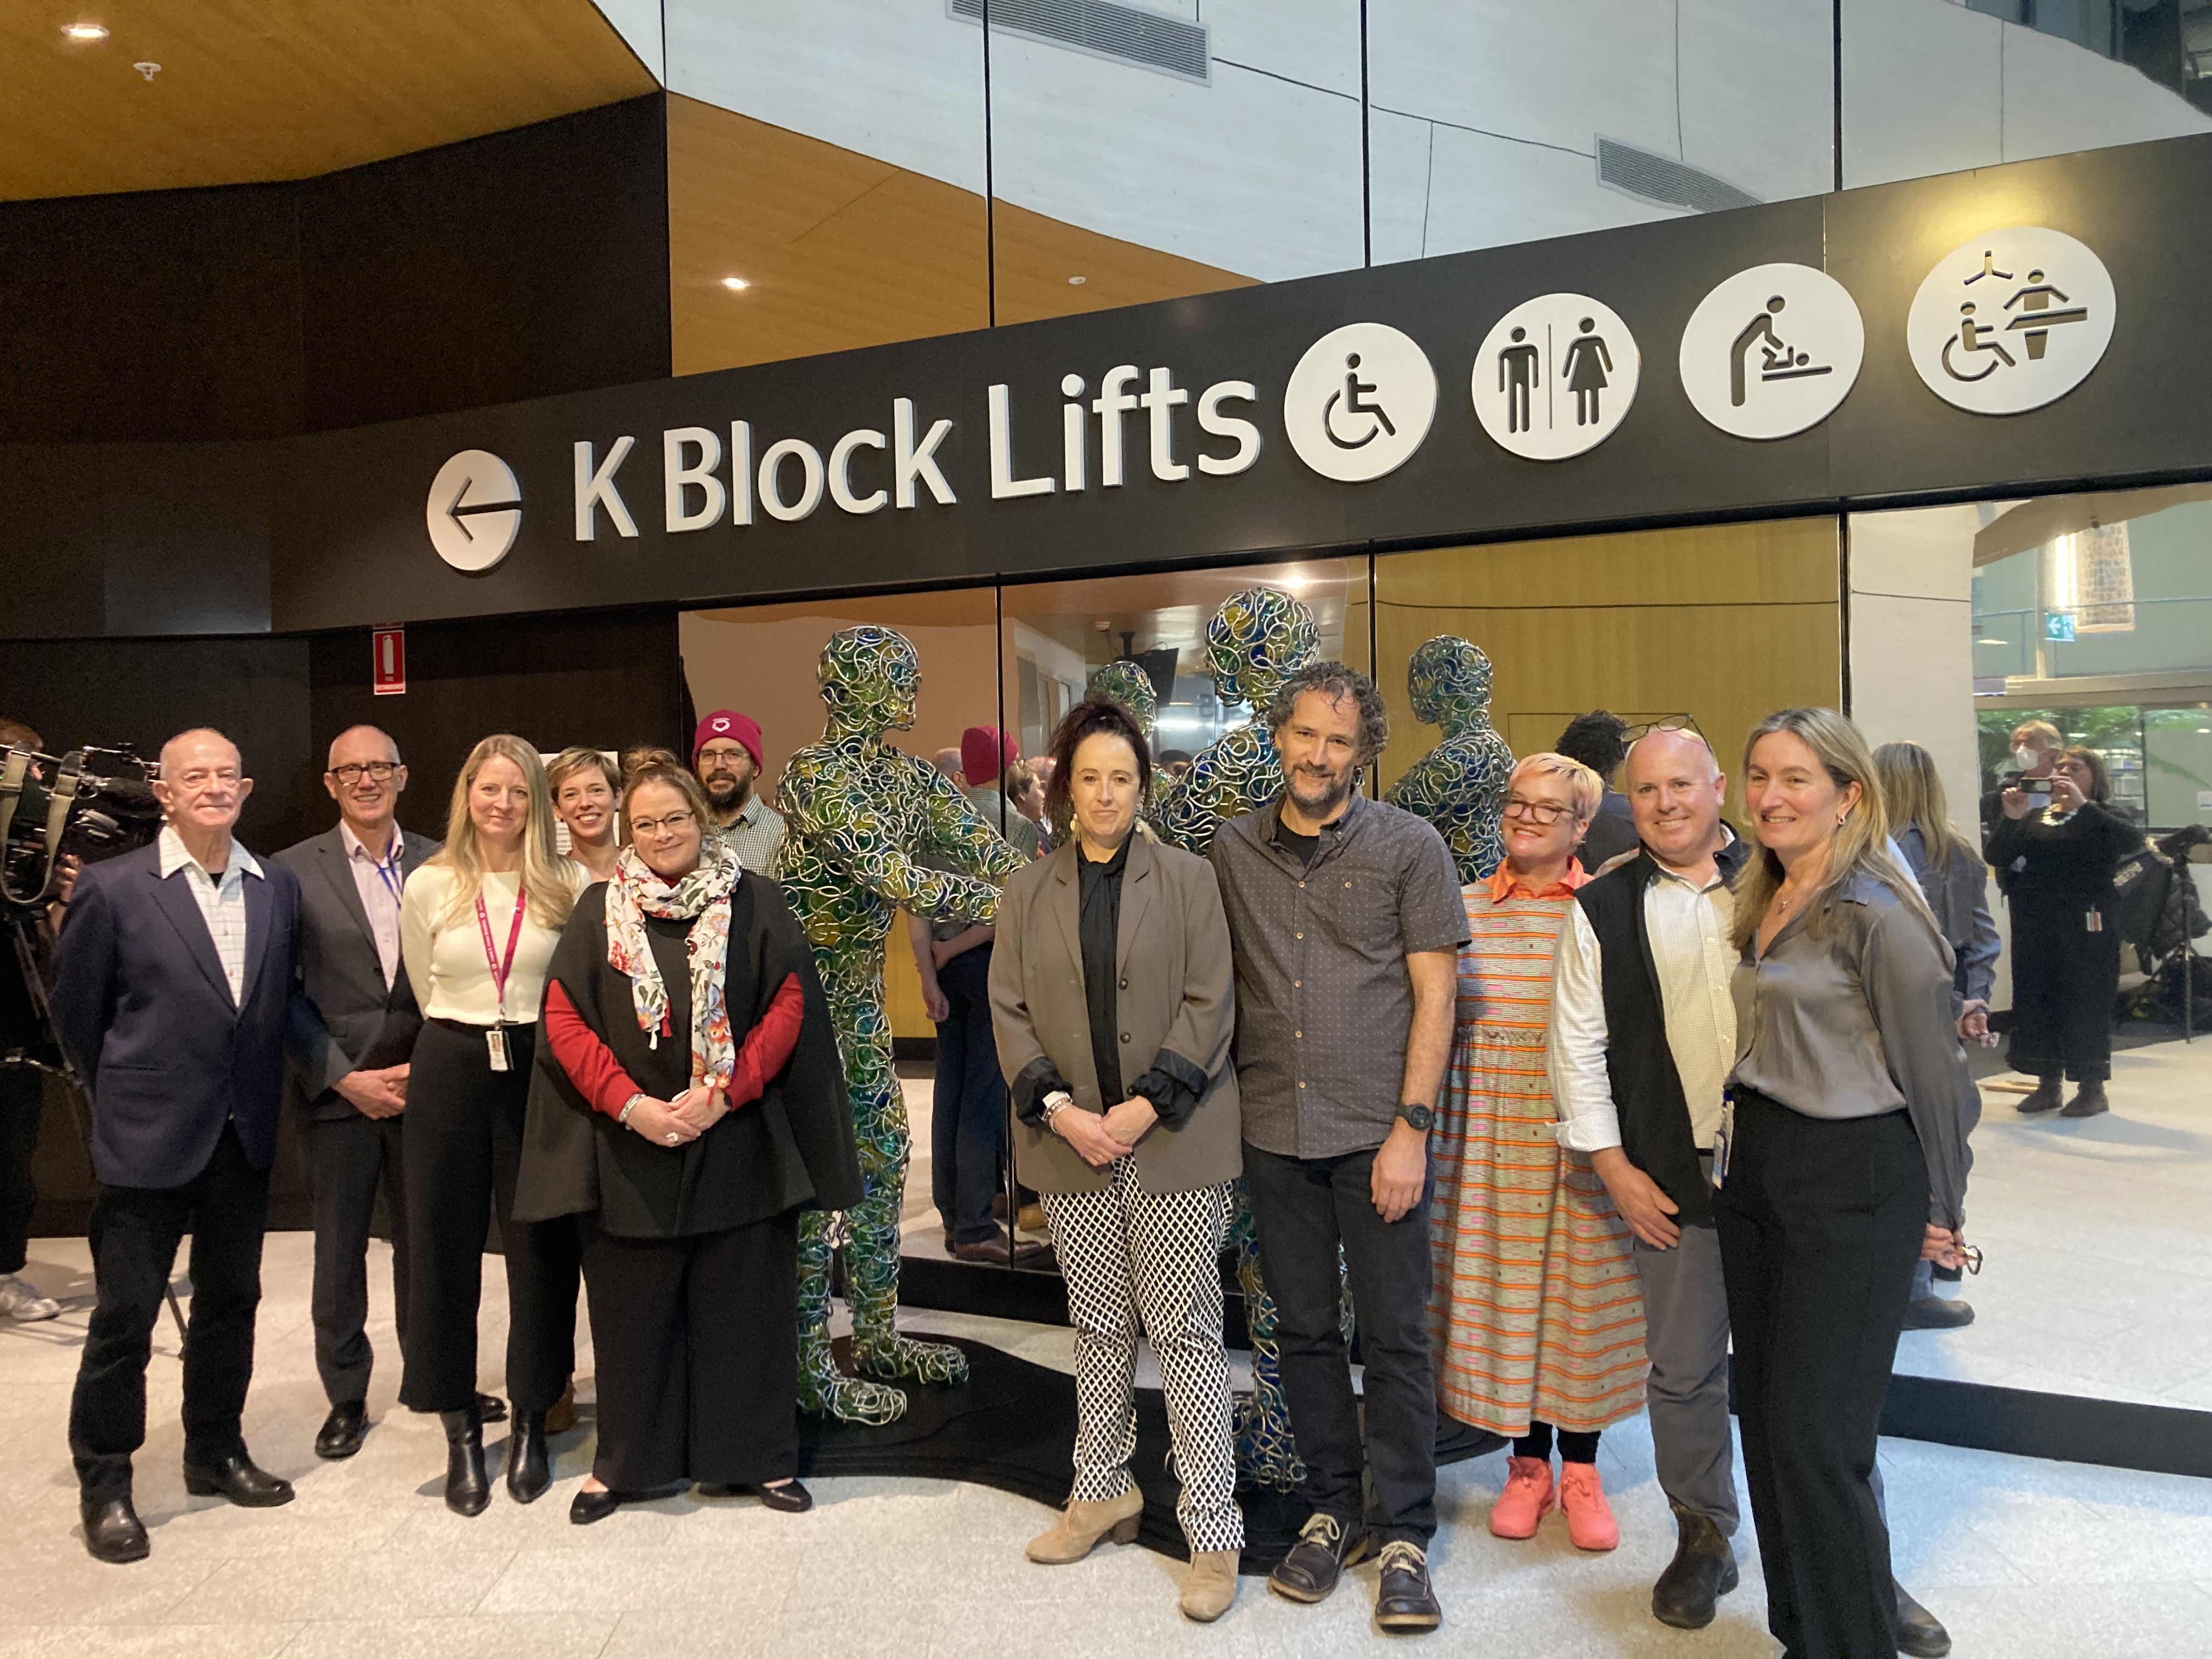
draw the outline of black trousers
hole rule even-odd
[[[403,1161],[404,1115],[374,1120],[355,1111],[345,1118],[309,1121],[304,1134],[315,1244],[312,1299],[317,1367],[327,1398],[332,1405],[366,1401],[374,1355],[365,1328],[368,1306],[367,1256],[380,1185],[386,1195],[391,1225],[392,1270],[396,1332],[404,1352],[409,1321],[409,1266]]]
[[[797,1210],[763,1221],[705,1235],[668,1239],[617,1237],[585,1221],[583,1262],[597,1368],[599,1438],[592,1473],[613,1491],[640,1492],[690,1482],[752,1485],[784,1480],[798,1473]]]
[[[1244,1147],[1245,1173],[1264,1281],[1277,1304],[1281,1376],[1297,1449],[1308,1472],[1300,1494],[1308,1506],[1353,1526],[1361,1517],[1387,1541],[1401,1539],[1425,1546],[1436,1531],[1434,1455],[1437,1407],[1425,1311],[1431,1273],[1428,1225],[1429,1196],[1396,1223],[1383,1222],[1370,1197],[1371,1150],[1331,1158],[1298,1160],[1248,1146]],[[1361,1416],[1340,1322],[1339,1246],[1348,1270],[1364,1366],[1364,1462],[1372,1483],[1372,1499],[1363,1507]]]
[[[1767,1589],[1770,1630],[1790,1655],[1821,1659],[1891,1659],[1896,1651],[1889,1538],[1873,1486],[1879,1421],[1929,1211],[1928,1169],[1906,1113],[1834,1121],[1809,1118],[1759,1096],[1738,1091],[1732,1160],[1714,1202],[1735,1349],[1735,1373],[1746,1474]]]
[[[2010,899],[2013,1001],[2008,1058],[2015,1070],[2044,1078],[2068,1077],[2078,1082],[2106,1081],[2111,1075],[2111,1036],[2120,963],[2120,939],[2107,910],[2102,931],[2089,931],[2086,902],[2064,896],[2025,893]]]
[[[179,1244],[189,1231],[191,1299],[183,1360],[185,1460],[206,1465],[244,1451],[240,1423],[252,1373],[269,1175],[251,1166],[233,1128],[227,1125],[206,1165],[190,1182],[174,1188],[100,1187],[88,1226],[97,1294],[70,1408],[70,1441],[83,1498],[98,1502],[128,1497],[131,1491],[131,1458],[145,1439],[145,1372]]]
[[[42,1073],[26,1067],[0,1066],[0,1274],[14,1274],[26,1265],[29,1231],[37,1198],[32,1170],[40,1133],[43,1105]],[[13,971],[1,964],[0,971]]]
[[[404,1147],[409,1280],[409,1334],[404,1346],[401,1403],[420,1412],[457,1410],[471,1405],[477,1390],[477,1320],[489,1216],[496,1207],[505,1259],[509,1317],[505,1384],[516,1411],[544,1411],[558,1400],[572,1372],[580,1268],[577,1236],[571,1220],[518,1224],[512,1214],[536,1028],[508,1027],[510,1071],[494,1073],[482,1030],[426,1021],[411,1056]]]
[[[992,1205],[1000,1192],[1009,1133],[1007,1094],[996,1053],[988,997],[989,945],[967,951],[946,963],[939,977],[950,1007],[947,1020],[939,1024],[932,1113],[932,1176],[933,1201],[957,1243],[988,1243],[1000,1235]]]

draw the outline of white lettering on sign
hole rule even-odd
[[[1073,494],[1085,489],[1087,447],[1087,429],[1085,409],[1081,400],[1087,386],[1082,376],[1072,373],[1063,377],[1061,389],[1064,397],[1073,401],[1064,404],[1062,414],[1063,458],[1063,488]]]
[[[802,520],[812,514],[819,503],[824,490],[825,471],[823,458],[813,446],[799,439],[784,439],[771,446],[763,455],[758,470],[758,486],[762,506],[772,518],[788,522]],[[786,502],[780,495],[779,480],[784,461],[795,459],[800,462],[803,488],[796,501]]]
[[[670,534],[707,528],[719,520],[726,504],[726,489],[715,471],[723,459],[720,439],[714,430],[702,427],[685,427],[664,431],[664,501],[665,529]],[[696,488],[702,493],[703,501],[698,513],[686,512],[686,489]],[[685,465],[685,450],[695,449],[700,458],[696,465]]]
[[[1109,370],[1101,382],[1101,395],[1090,407],[1099,418],[1101,429],[1101,487],[1117,488],[1123,483],[1123,452],[1121,416],[1138,408],[1139,400],[1127,391],[1140,373],[1135,365],[1121,365]]]
[[[746,421],[732,421],[730,451],[732,471],[731,493],[732,525],[750,526],[753,522],[753,468],[750,424]]]
[[[864,496],[854,494],[850,479],[850,470],[854,451],[865,447],[882,452],[886,447],[886,441],[880,430],[860,429],[847,433],[832,449],[829,465],[829,490],[832,500],[842,510],[859,516],[872,514],[888,505],[888,493],[879,487]]]
[[[894,495],[896,507],[908,510],[916,505],[916,480],[925,483],[938,505],[951,506],[957,499],[933,458],[937,447],[954,428],[950,418],[935,421],[919,448],[915,443],[915,404],[912,399],[902,398],[894,400]]]
[[[635,437],[625,434],[617,440],[603,462],[593,467],[593,447],[588,440],[574,444],[574,510],[575,539],[585,542],[596,539],[597,508],[605,505],[620,536],[635,539],[639,534],[635,524],[615,485],[615,474],[635,447]]]
[[[1232,455],[1218,458],[1200,452],[1196,461],[1200,471],[1211,476],[1230,476],[1247,471],[1257,459],[1261,447],[1261,432],[1249,421],[1221,413],[1219,405],[1229,399],[1253,403],[1258,397],[1256,386],[1249,381],[1221,381],[1207,387],[1201,395],[1197,408],[1197,421],[1202,433],[1233,440],[1238,447]]]
[[[1055,489],[1055,482],[1048,475],[1018,480],[1013,475],[1010,388],[1004,383],[990,386],[988,394],[992,499],[1003,499],[1049,494]]]
[[[1172,387],[1170,369],[1157,367],[1150,371],[1147,391],[1138,400],[1149,413],[1150,463],[1153,477],[1166,483],[1188,479],[1190,467],[1172,459],[1171,410],[1188,402],[1188,391]]]

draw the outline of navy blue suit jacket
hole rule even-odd
[[[184,872],[161,878],[157,846],[149,846],[87,868],[77,880],[55,953],[52,1008],[62,1042],[92,1096],[93,1158],[99,1180],[111,1186],[161,1188],[182,1186],[205,1169],[227,1121],[234,1120],[240,1145],[253,1166],[266,1170],[274,1159],[284,1071],[288,1003],[295,989],[300,894],[297,877],[273,859],[258,859],[263,876],[246,875],[246,954],[242,1003],[234,1003],[214,943]]]

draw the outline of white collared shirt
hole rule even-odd
[[[400,866],[404,842],[396,823],[391,828],[388,845],[381,854],[371,853],[347,823],[341,821],[340,834],[351,875],[371,929],[385,984],[388,990],[394,981],[401,957],[400,912],[404,876]]]
[[[243,882],[246,876],[264,878],[257,860],[233,838],[228,860],[220,878],[212,876],[190,853],[173,828],[165,825],[157,840],[160,876],[166,880],[182,872],[204,921],[227,979],[234,1006],[242,1005],[247,940],[247,918]]]
[[[1735,1060],[1736,1018],[1730,983],[1738,955],[1729,942],[1734,897],[1717,866],[1712,880],[1701,887],[1662,865],[1643,896],[1644,921],[1658,981],[1668,1048],[1681,1085],[1696,1146],[1710,1150],[1721,1121],[1723,1090]],[[1547,1066],[1560,1123],[1557,1139],[1563,1145],[1587,1153],[1622,1145],[1606,1062],[1609,1036],[1602,992],[1601,947],[1583,908],[1577,904],[1561,933],[1554,970],[1553,1011]]]

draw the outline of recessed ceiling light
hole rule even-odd
[[[1087,281],[1087,276],[1079,275],[1070,276],[1067,280],[1069,285],[1078,286],[1084,285]]]
[[[722,285],[727,289],[733,291],[739,291],[746,289],[751,285],[748,280],[738,276],[732,276],[722,278]]]
[[[64,27],[63,31],[69,39],[82,42],[96,42],[107,39],[110,32],[106,27],[93,23],[77,23]]]

